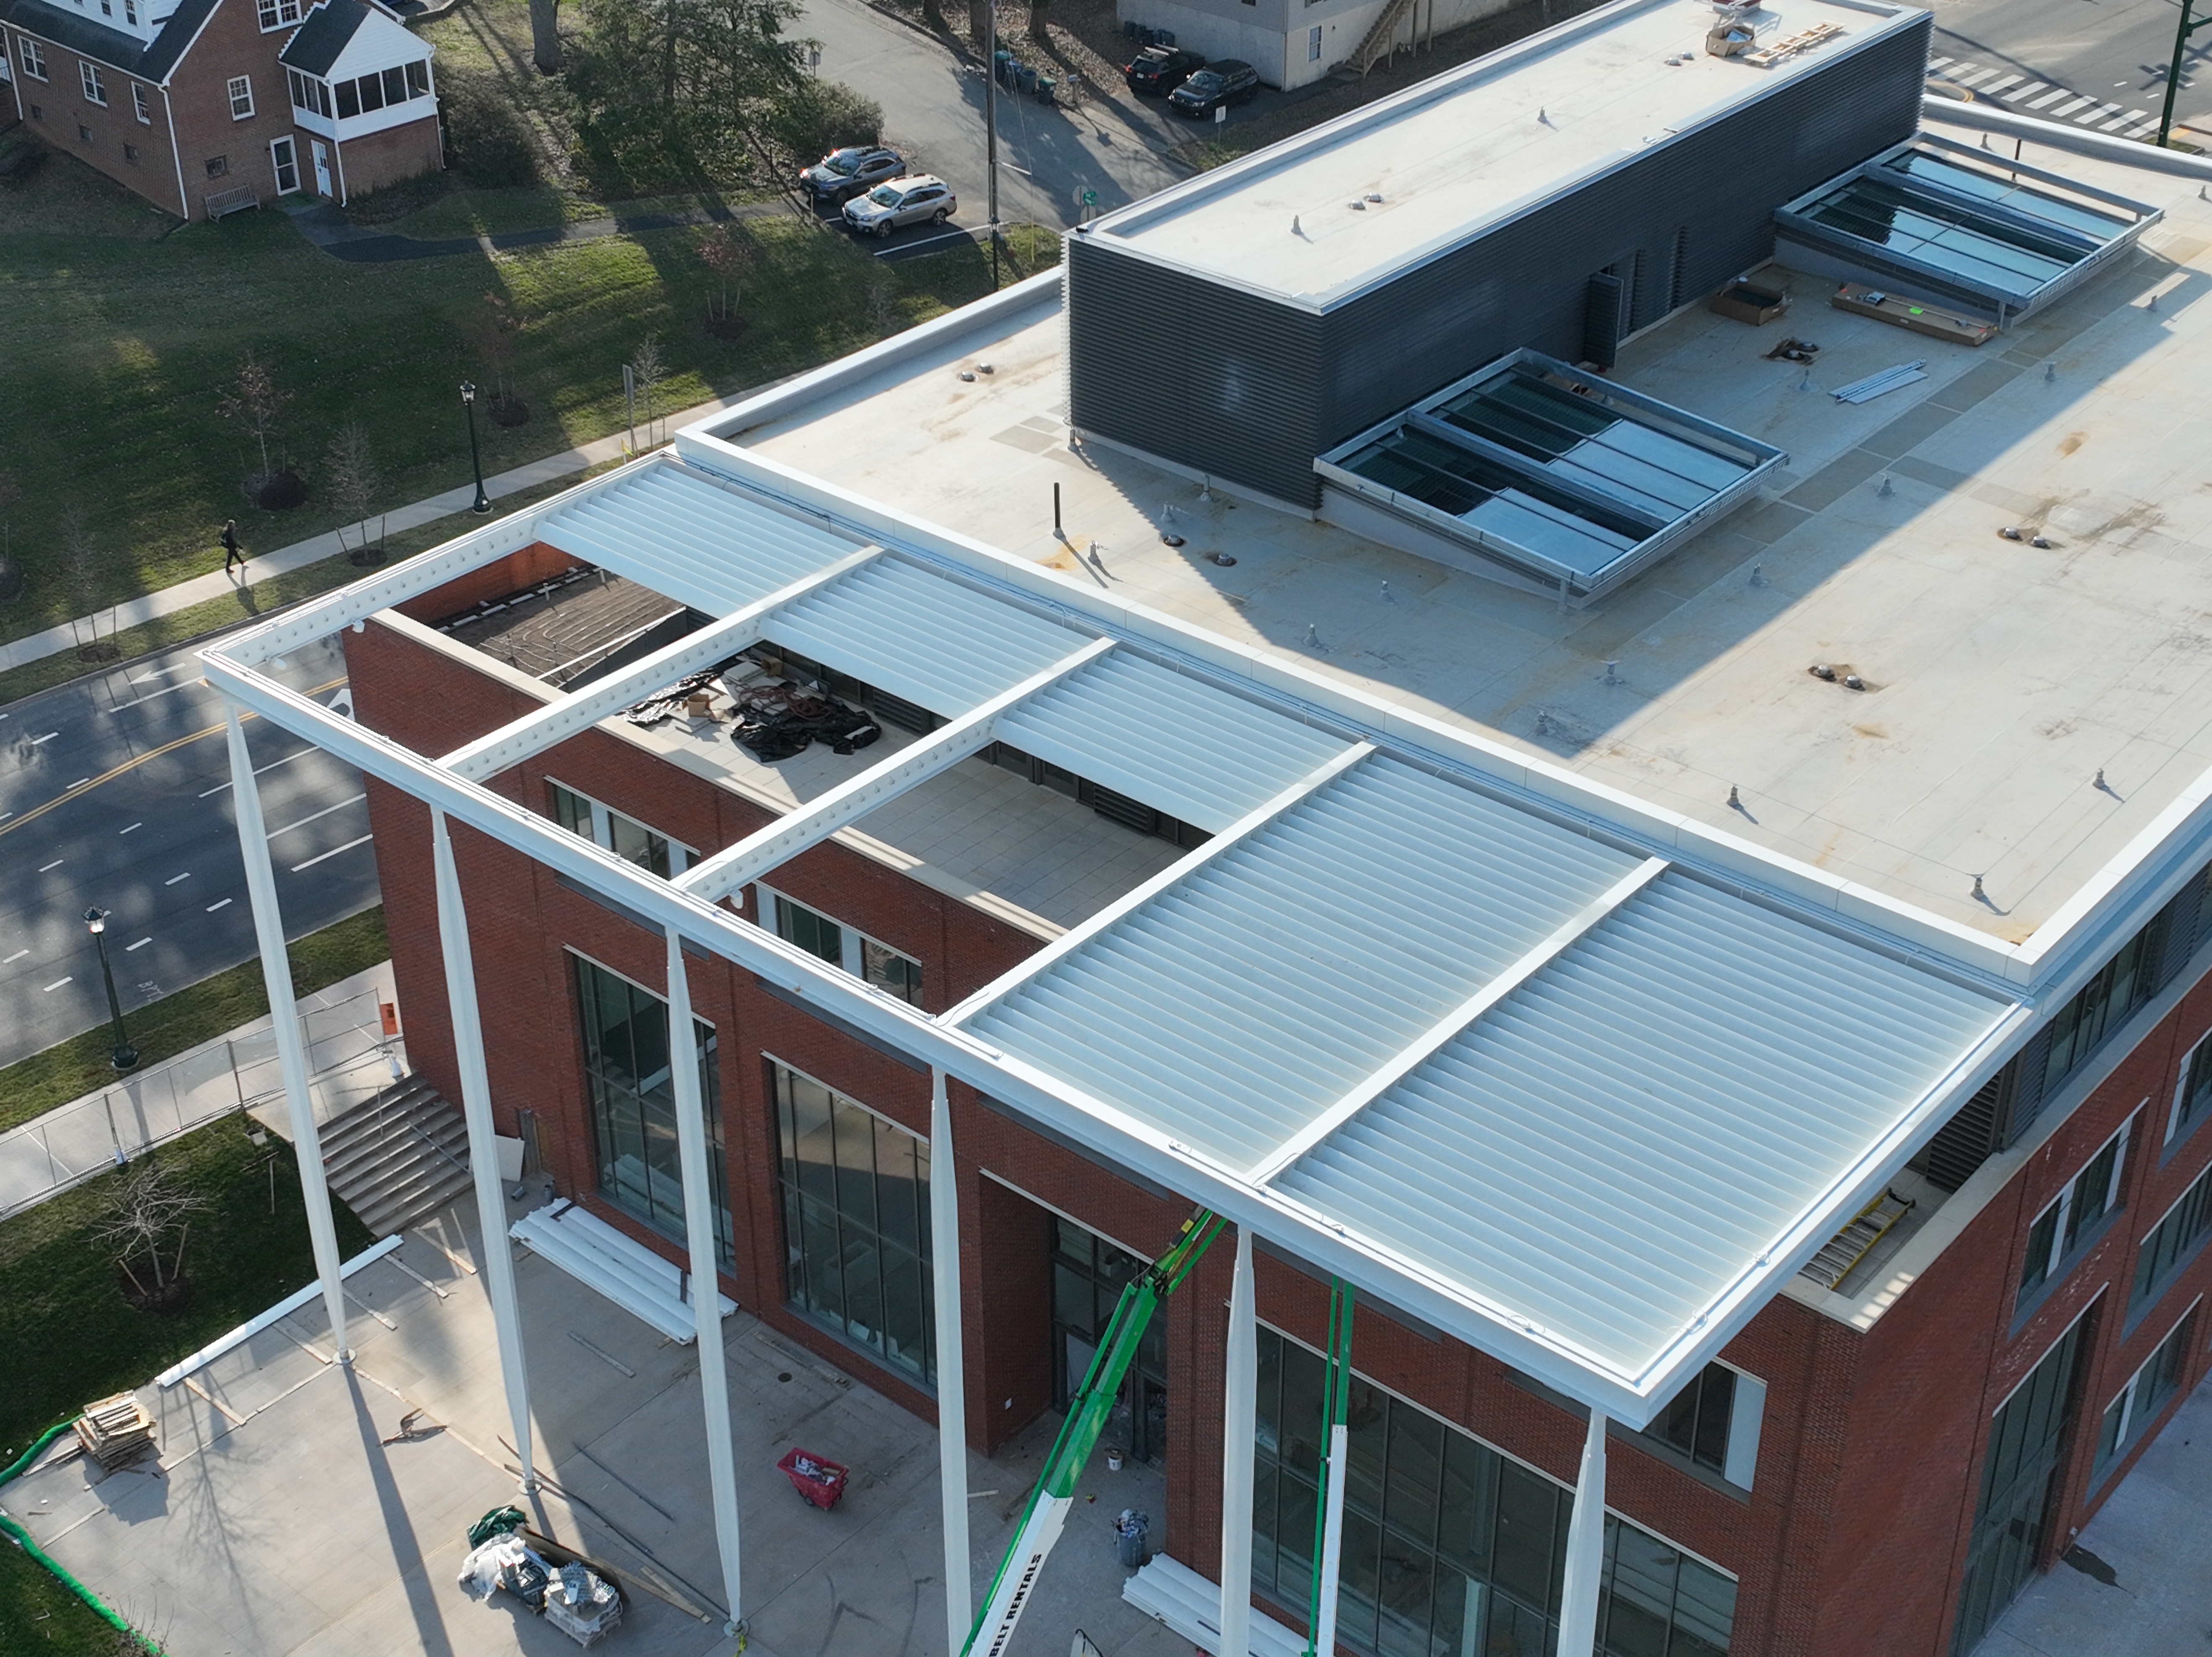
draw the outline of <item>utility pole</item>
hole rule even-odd
[[[2158,139],[2159,147],[2166,147],[2172,123],[2175,100],[2183,73],[2185,52],[2188,40],[2196,31],[2212,25],[2212,18],[2192,21],[2193,0],[2181,0],[2179,22],[2162,109]]]
[[[987,184],[988,236],[991,243],[994,294],[1000,282],[995,95],[997,88],[996,0],[986,0],[986,73],[985,104],[987,151]]]

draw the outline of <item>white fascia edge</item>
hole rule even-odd
[[[918,1011],[718,906],[684,891],[484,787],[457,779],[399,744],[240,665],[229,654],[234,643],[258,649],[280,620],[202,653],[212,683],[266,719],[508,846],[784,987],[800,998],[1141,1174],[1285,1246],[1321,1267],[1380,1295],[1577,1400],[1639,1428],[1778,1290],[1784,1282],[1911,1156],[1922,1132],[1991,1074],[2030,1010],[2014,1006],[1955,1069],[1838,1180],[1827,1200],[1813,1207],[1643,1371],[1632,1375],[1453,1281],[1268,1189],[1073,1087]]]
[[[321,1297],[323,1284],[319,1278],[259,1314],[224,1334],[156,1376],[155,1385],[165,1389],[175,1385],[285,1317]],[[340,1274],[342,1279],[396,1251],[404,1241],[404,1236],[394,1233],[341,1265]]]

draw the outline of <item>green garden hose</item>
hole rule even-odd
[[[137,1631],[37,1545],[26,1529],[14,1520],[0,1513],[0,1534],[5,1534],[100,1618],[140,1644],[151,1657],[168,1657],[159,1645]],[[70,1429],[73,1423],[66,1421],[47,1430],[14,1463],[0,1472],[0,1485],[5,1484],[23,1472],[53,1440]]]

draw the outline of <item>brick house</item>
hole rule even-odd
[[[88,163],[161,208],[190,220],[303,191],[336,202],[443,165],[430,48],[375,0],[326,0],[308,9],[299,0],[0,0],[4,101],[39,138]]]
[[[2053,127],[2023,161],[1920,128],[1927,14],[1854,1],[1791,15],[1833,29],[1766,67],[1680,53],[1681,5],[1629,0],[1091,224],[1055,270],[737,405],[647,458],[210,649],[212,683],[363,769],[410,1057],[555,1188],[530,1247],[641,1316],[690,1317],[640,1286],[685,1264],[781,1333],[939,1426],[950,1512],[965,1507],[965,1461],[1072,1400],[1118,1289],[1202,1205],[1237,1224],[1164,1306],[1116,1400],[1112,1442],[1164,1470],[1162,1550],[1125,1595],[1206,1652],[1297,1650],[1316,1575],[1339,1590],[1334,1646],[1352,1657],[1957,1657],[2070,1545],[2212,1362],[2212,777],[2197,747],[2212,574],[2140,523],[2191,521],[2202,470],[2183,408],[2206,347],[2142,297],[2209,264],[2195,185]],[[1826,396],[1706,297],[1747,267],[1809,307],[1844,268],[2004,331],[1948,354],[1848,307],[1819,313],[1823,387],[1921,361],[1910,391],[1863,404]],[[1332,1278],[1358,1283],[1335,1534],[1315,1554]],[[840,699],[876,730],[767,752],[738,710],[789,705],[788,685]],[[346,645],[354,719],[287,692],[259,665],[331,634]],[[1607,98],[1563,103],[1591,53]],[[942,1581],[971,1578],[956,1520]],[[680,1006],[696,1062],[671,1062]]]

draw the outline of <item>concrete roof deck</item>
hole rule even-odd
[[[2107,275],[1978,351],[1922,337],[1826,307],[1827,279],[1783,273],[1799,300],[1784,321],[1758,331],[1692,309],[1628,344],[1616,373],[1627,385],[1788,449],[1772,496],[1707,531],[1613,597],[1580,612],[1217,492],[1103,446],[1067,446],[1061,321],[1056,300],[931,341],[927,349],[729,438],[756,452],[1059,570],[1068,581],[1151,607],[1411,709],[1549,757],[1601,782],[1994,937],[2017,942],[2050,918],[2212,766],[2204,689],[2212,665],[2212,543],[2196,403],[2212,352],[2212,211],[2189,182],[2047,151],[2043,164],[2167,208],[2167,218]],[[1839,404],[1821,390],[1919,359],[1929,378],[1864,405]],[[1761,355],[1790,333],[1824,347],[1810,373]],[[1815,660],[1864,676],[1864,694],[1812,677]],[[1100,552],[1083,561],[1051,537],[1055,482],[1072,546]],[[2000,537],[2003,525],[2048,536],[2048,549]],[[995,372],[963,383],[954,370],[982,358]]]
[[[1705,55],[1703,43],[1715,15],[1705,0],[1630,0],[1577,20],[1093,222],[1089,234],[1208,276],[1297,301],[1322,307],[1676,136],[1704,125],[1921,17],[1918,9],[1868,0],[1784,0],[1756,14],[1761,46],[1826,23],[1842,34],[1769,69]]]

